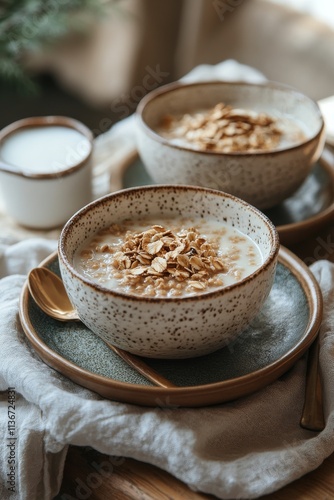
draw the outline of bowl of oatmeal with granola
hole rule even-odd
[[[64,226],[59,241],[59,260],[62,277],[69,296],[83,323],[104,340],[137,355],[159,358],[183,358],[200,356],[221,348],[236,338],[259,312],[270,291],[274,277],[279,247],[276,229],[263,213],[240,199],[216,190],[192,186],[162,185],[132,188],[116,192],[94,201],[75,214]]]
[[[324,144],[324,121],[317,103],[298,91],[278,83],[253,84],[236,82],[203,82],[194,84],[172,83],[156,89],[143,98],[138,107],[136,129],[138,151],[149,174],[155,183],[173,183],[204,186],[228,192],[262,209],[271,208],[290,196],[300,187],[320,155]]]

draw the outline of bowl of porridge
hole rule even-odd
[[[274,226],[260,211],[234,196],[215,190],[193,186],[161,185],[132,188],[116,192],[94,201],[79,211],[65,225],[59,238],[59,258],[61,274],[70,299],[84,324],[103,339],[134,354],[158,358],[188,358],[207,354],[223,347],[236,338],[259,312],[270,291],[274,277],[279,247],[278,235]]]
[[[136,119],[137,149],[153,182],[197,185],[225,191],[243,199],[260,209],[267,209],[278,204],[295,192],[307,177],[321,153],[324,143],[324,121],[317,103],[298,91],[278,83],[253,84],[236,82],[203,82],[194,84],[172,83],[156,89],[143,98],[138,107]]]

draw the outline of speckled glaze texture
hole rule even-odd
[[[192,184],[225,191],[243,199],[260,209],[266,209],[276,205],[294,193],[306,178],[322,151],[325,139],[323,118],[317,104],[301,93],[288,87],[274,83],[258,85],[234,82],[204,82],[206,83],[184,84],[180,83],[170,84],[153,91],[142,100],[137,110],[137,145],[139,153],[149,174],[156,183]],[[220,101],[238,108],[250,109],[275,116],[279,115],[296,119],[304,125],[306,138],[304,142],[295,146],[270,152],[250,153],[220,153],[196,151],[175,145],[155,132],[162,118],[167,115],[182,114],[210,108]]]
[[[84,324],[102,338],[132,353],[154,358],[180,358],[195,357],[215,351],[232,341],[244,329],[260,310],[270,291],[274,278],[279,247],[278,236],[273,224],[260,212],[243,201],[218,191],[195,187],[166,185],[141,187],[120,191],[93,202],[73,216],[64,227],[59,240],[59,265],[66,289]],[[83,278],[73,267],[73,258],[76,251],[85,241],[102,228],[126,218],[142,217],[147,216],[194,216],[217,220],[235,227],[252,238],[259,247],[265,260],[256,272],[234,285],[214,291],[181,298],[143,298],[106,289]]]

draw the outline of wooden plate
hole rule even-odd
[[[20,319],[27,338],[37,353],[44,362],[73,381],[109,399],[148,406],[198,407],[225,402],[247,395],[264,387],[286,372],[307,349],[316,337],[322,318],[322,298],[317,282],[306,266],[291,251],[281,248],[275,281],[269,297],[260,313],[248,328],[230,345],[209,355],[187,360],[161,360],[145,359],[147,363],[179,387],[173,388],[155,387],[116,355],[96,336],[80,322],[61,323],[45,315],[33,301],[25,284],[22,290],[20,301]],[[41,263],[59,274],[58,255],[54,253]]]
[[[334,215],[334,155],[331,148],[326,147],[319,162],[315,166],[307,179],[295,194],[279,205],[265,212],[275,225],[279,233],[281,243],[286,247],[310,237],[333,219]],[[136,151],[133,151],[124,158],[112,172],[110,186],[112,191],[119,189],[141,185],[145,185],[153,183]]]

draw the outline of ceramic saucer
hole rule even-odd
[[[265,212],[276,226],[280,236],[280,240],[283,245],[288,246],[310,237],[333,218],[334,214],[334,153],[326,146],[319,162],[315,165],[311,173],[295,194],[279,205]],[[151,184],[153,183],[136,151],[127,156],[114,171],[111,177],[111,192],[118,189]]]
[[[78,384],[90,389],[109,399],[136,404],[152,406],[178,406],[182,407],[203,406],[225,402],[250,394],[264,387],[285,373],[304,353],[316,337],[322,318],[322,299],[316,280],[306,266],[291,251],[281,248],[275,281],[270,294],[261,312],[243,333],[232,344],[209,355],[186,360],[164,360],[144,359],[148,364],[175,384],[176,388],[155,387],[117,356],[96,336],[80,322],[63,323],[54,320],[41,311],[31,298],[26,283],[23,288],[20,303],[20,319],[27,338],[37,353],[44,362]],[[59,273],[58,258],[55,252],[41,264]]]

